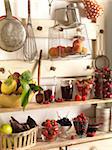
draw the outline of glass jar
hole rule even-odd
[[[73,95],[73,80],[65,80],[61,81],[61,90],[62,98],[66,100],[71,100]]]
[[[42,86],[44,91],[44,95],[45,101],[54,102],[55,101],[56,93],[56,84],[53,85],[53,84],[49,85],[44,85]]]

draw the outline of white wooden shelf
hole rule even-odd
[[[71,100],[73,101],[69,101],[59,102],[61,103],[57,102],[48,104],[39,104],[35,102],[29,103],[28,108],[27,106],[26,110],[34,110],[38,109],[53,108],[65,107],[72,106],[77,106],[84,105],[99,104],[108,103],[112,103],[112,99],[104,99],[106,100],[98,99],[89,99],[91,100],[81,101],[77,101]],[[0,108],[0,113],[9,112],[22,111],[22,108]]]
[[[30,150],[38,150],[36,149],[41,150],[45,150],[55,148],[69,146],[80,144],[87,143],[87,142],[91,142],[100,140],[112,138],[112,132],[106,133],[98,132],[96,136],[92,137],[78,138],[77,137],[74,139],[73,140],[69,139],[58,139],[57,141],[51,142],[37,142],[37,145],[31,148]]]

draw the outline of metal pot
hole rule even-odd
[[[24,27],[20,21],[14,17],[12,16],[11,9],[10,5],[9,0],[4,0],[6,12],[6,17],[2,17],[0,20],[0,48],[6,51],[11,52],[15,51],[21,48],[23,45],[25,41],[26,37],[26,31]]]
[[[77,3],[75,3],[67,5],[65,8],[59,8],[55,10],[55,20],[59,22],[57,23],[63,24],[61,25],[67,26],[72,25],[74,23],[80,23],[81,21],[81,19]]]

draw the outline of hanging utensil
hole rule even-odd
[[[37,94],[36,95],[36,102],[38,103],[42,103],[44,99],[44,94],[42,90],[39,90]],[[40,71],[41,67],[41,62],[42,54],[42,50],[40,50],[40,52],[38,64],[38,86],[40,86],[40,73],[41,69]]]
[[[80,15],[78,7],[76,3],[72,4],[67,5],[65,8],[59,8],[55,10],[55,20],[58,21],[59,24],[61,24],[65,26],[69,26],[76,23],[80,23],[81,22]]]
[[[104,53],[104,38],[103,33],[104,35],[104,30],[100,30],[100,34],[99,32],[100,36],[99,42],[100,54],[96,57],[95,62],[95,67],[100,70],[105,67],[109,67],[110,63],[108,58]]]
[[[0,19],[0,48],[6,51],[11,52],[15,51],[21,48],[23,45],[25,41],[26,37],[26,31],[24,27],[20,21],[14,17],[12,15],[10,4],[9,0],[4,0],[6,13],[6,18],[5,16]]]
[[[92,39],[92,50],[93,48],[92,53],[92,58],[95,59],[96,58],[97,48],[97,40],[96,39]]]
[[[30,0],[28,0],[28,21],[26,27],[27,37],[24,45],[23,48],[24,59],[28,61],[32,61],[37,55],[37,51],[36,40],[34,34],[33,27],[32,26],[31,15],[30,4]]]
[[[32,75],[33,75],[37,66],[38,62],[38,60],[36,60],[33,67],[31,73],[32,71]]]

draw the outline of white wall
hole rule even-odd
[[[41,77],[45,79],[49,82],[47,79],[47,78],[55,76],[59,77],[68,76],[73,76],[90,75],[94,71],[92,70],[88,70],[86,69],[87,65],[92,65],[92,60],[89,58],[84,58],[80,57],[82,58],[75,58],[72,60],[66,60],[55,61],[43,60],[42,63],[42,72]],[[0,67],[5,67],[5,71],[6,70],[5,74],[0,74],[0,79],[2,80],[7,77],[9,69],[12,72],[17,71],[21,73],[22,72],[27,69],[31,69],[33,65],[33,62],[30,63],[22,61],[16,61],[18,60],[12,61],[11,60],[9,61],[8,59],[17,59],[21,58],[22,51],[19,51],[15,53],[8,54],[8,53],[1,50],[0,52],[0,56],[1,60],[0,63]],[[40,110],[21,112],[0,114],[0,117],[2,121],[8,121],[10,116],[12,115],[16,116],[16,119],[23,121],[26,119],[27,115],[31,115],[40,123],[45,119],[51,117],[51,118],[55,118],[57,117],[56,114],[57,109],[47,109],[45,110]],[[53,14],[49,15],[48,6],[48,1],[46,0],[32,0],[32,6],[33,10],[32,14],[32,18],[45,19],[47,19],[47,21],[52,18],[52,15]],[[14,14],[20,17],[27,17],[27,6],[23,5],[26,3],[26,0],[17,0],[15,1],[13,0],[15,3],[13,10]],[[66,115],[70,110],[70,117],[71,119],[74,114],[75,116],[83,109],[85,110],[91,107],[89,106],[85,107],[81,106],[82,107],[73,107],[61,108],[58,110],[61,115],[62,116],[66,116]],[[65,1],[61,0],[55,0],[57,1],[53,1],[53,8],[57,7],[61,7],[66,5]],[[95,38],[96,36],[96,31],[92,28],[90,28],[90,34],[91,38]],[[47,47],[48,42],[47,40],[46,42],[44,38],[44,45],[42,42],[42,41],[38,44],[41,45],[41,43],[46,47],[46,50],[48,50]],[[55,66],[56,67],[56,71],[53,73],[51,73],[50,68],[51,66]],[[37,79],[37,68],[34,74],[34,78]],[[83,17],[83,21],[86,22],[91,22],[84,18]],[[0,12],[2,14],[4,14],[4,8],[2,12]],[[18,8],[16,12],[14,8]],[[52,14],[53,12],[52,11],[54,10],[50,10]],[[46,11],[41,11],[44,9]],[[3,3],[1,3],[2,5],[3,7]],[[46,53],[45,49],[44,52],[45,53]],[[4,1],[0,0],[2,2]],[[2,60],[6,59],[5,60],[5,61]]]

